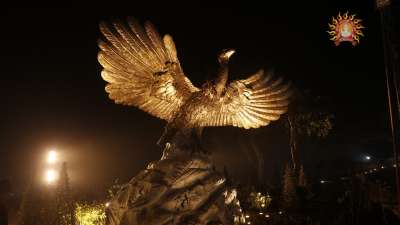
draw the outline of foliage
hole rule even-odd
[[[19,225],[30,225],[39,224],[40,222],[39,214],[40,210],[40,205],[35,205],[39,202],[35,195],[36,194],[33,188],[32,184],[30,184],[27,188],[25,192],[23,193],[21,202],[18,214],[19,221],[18,222]]]
[[[116,179],[113,184],[107,191],[108,197],[109,199],[113,199],[117,194],[119,190],[120,190],[122,185],[120,184],[118,179]]]
[[[292,120],[296,129],[298,134],[303,135],[305,135],[309,137],[315,136],[321,138],[326,137],[332,129],[333,127],[332,118],[333,120],[333,115],[328,113],[322,112],[308,112],[304,113],[298,113]]]
[[[60,172],[59,180],[56,187],[50,186],[42,187],[32,182],[24,193],[22,197],[21,203],[18,215],[18,224],[21,225],[74,225],[74,203],[72,198],[70,189],[66,163],[64,163]]]
[[[67,171],[67,165],[65,162],[62,164],[62,168],[60,172],[60,178],[58,182],[56,193],[56,198],[57,220],[57,224],[60,225],[73,225],[74,223],[74,203],[72,197],[69,183],[69,179]]]
[[[260,210],[263,209],[268,208],[272,200],[271,196],[267,193],[268,194],[263,194],[260,192],[251,192],[249,196],[248,201],[250,203],[250,207],[253,208]]]
[[[77,225],[101,225],[105,224],[105,217],[106,219],[105,210],[105,205],[103,204],[92,204],[80,203],[82,204],[77,204],[75,210],[75,218],[77,222]]]
[[[299,168],[300,163],[300,159],[298,149],[298,145],[299,137],[302,136],[322,138],[326,137],[330,133],[333,128],[333,114],[323,108],[323,104],[320,103],[320,98],[312,95],[306,91],[297,91],[289,111],[287,115],[287,121],[286,126],[289,132],[289,142],[291,154],[292,165],[297,173]]]
[[[53,200],[51,197],[51,192],[41,190],[38,186],[31,183],[23,194],[22,197],[21,202],[18,213],[18,220],[17,225],[55,225],[55,215],[56,213]]]
[[[301,91],[296,89],[290,109],[288,113],[288,120],[290,120],[291,126],[295,129],[295,133],[299,135],[304,135],[310,137],[317,137],[322,138],[327,136],[333,127],[333,122],[334,116],[329,109],[326,108],[326,104],[321,97],[313,95],[309,90]]]

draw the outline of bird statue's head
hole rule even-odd
[[[235,52],[235,50],[233,49],[225,49],[219,54],[218,59],[219,63],[222,64],[226,64],[228,63],[230,58]]]

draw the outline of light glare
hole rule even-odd
[[[57,160],[57,154],[55,150],[52,150],[48,152],[47,161],[49,164],[54,164]]]
[[[58,175],[56,171],[52,169],[50,169],[46,171],[45,178],[46,182],[50,184],[55,182],[58,178]]]

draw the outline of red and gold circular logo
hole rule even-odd
[[[342,42],[351,42],[353,46],[354,46],[358,44],[360,40],[360,36],[363,36],[361,29],[365,28],[365,27],[361,25],[361,20],[356,18],[355,19],[356,14],[352,15],[348,15],[347,11],[343,16],[339,13],[337,17],[332,17],[332,24],[328,24],[330,29],[328,32],[331,36],[330,40],[334,41],[335,45],[337,46]]]

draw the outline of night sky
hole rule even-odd
[[[317,172],[339,169],[343,165],[338,162],[359,160],[363,153],[384,157],[391,157],[390,138],[388,130],[383,53],[378,13],[374,8],[373,1],[322,1],[322,3],[269,5],[249,9],[195,8],[167,10],[128,6],[114,11],[107,8],[75,9],[9,9],[1,14],[1,68],[0,155],[0,179],[9,179],[14,189],[19,190],[42,173],[43,158],[48,148],[55,147],[61,151],[63,159],[68,162],[71,181],[75,188],[101,194],[117,177],[125,183],[151,161],[159,159],[161,151],[155,144],[163,130],[164,122],[135,108],[118,105],[109,100],[104,90],[105,83],[100,76],[101,68],[97,61],[97,40],[100,36],[98,25],[100,21],[133,16],[142,22],[149,20],[155,24],[161,34],[169,33],[174,37],[183,69],[195,85],[199,86],[205,81],[213,78],[217,65],[216,55],[222,48],[234,48],[238,51],[232,58],[230,79],[243,78],[260,68],[273,69],[275,73],[294,83],[297,88],[311,91],[313,95],[322,97],[330,110],[335,115],[333,131],[327,139],[316,141],[310,147],[301,149],[303,160],[310,173],[318,176]],[[215,161],[221,166],[227,166],[228,170],[238,182],[259,182],[251,178],[255,172],[255,153],[243,151],[248,146],[253,146],[263,151],[265,162],[265,182],[271,181],[289,159],[287,134],[281,121],[257,130],[245,130],[233,128],[206,128],[204,143],[212,150]],[[329,39],[327,31],[331,17],[347,10],[358,15],[366,28],[360,45],[354,47],[346,44],[336,47]],[[321,169],[321,164],[329,169]]]

